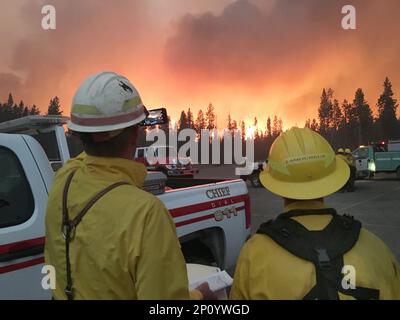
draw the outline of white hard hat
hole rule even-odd
[[[101,72],[86,79],[78,89],[73,99],[71,110],[71,119],[67,124],[69,129],[76,132],[96,133],[114,131],[129,127],[139,123],[146,118],[146,112],[139,95],[137,91],[127,78],[112,72]]]

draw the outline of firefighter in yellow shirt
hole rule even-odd
[[[328,142],[318,134],[308,129],[292,128],[277,138],[271,148],[266,169],[259,176],[265,188],[282,197],[284,201],[284,212],[275,219],[262,224],[257,233],[248,240],[242,249],[236,267],[233,284],[230,295],[231,299],[400,299],[400,267],[393,254],[378,237],[361,227],[361,223],[350,216],[339,216],[334,209],[325,207],[323,198],[335,192],[345,184],[349,176],[349,167],[343,160],[336,156]]]
[[[58,172],[49,195],[46,217],[46,237],[45,256],[46,264],[54,265],[56,272],[56,288],[53,292],[54,299],[176,299],[201,298],[201,292],[195,290],[189,294],[186,266],[172,219],[164,205],[154,195],[141,190],[146,174],[146,169],[143,165],[132,160],[136,145],[138,126],[146,117],[146,112],[138,93],[132,84],[125,77],[109,72],[103,72],[88,78],[80,87],[74,97],[68,127],[82,140],[85,152],[75,158],[68,161]]]

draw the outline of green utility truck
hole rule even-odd
[[[361,146],[354,151],[353,150],[353,154],[356,159],[356,163],[359,162],[365,164],[363,168],[357,168],[357,170],[367,172],[369,177],[373,177],[375,173],[383,172],[390,173],[396,173],[398,178],[400,179],[400,140],[393,140],[388,142],[382,141],[378,143],[373,143],[367,146]]]

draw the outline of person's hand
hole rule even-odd
[[[208,283],[206,282],[203,283],[197,287],[196,286],[196,290],[200,291],[201,292],[203,296],[203,300],[218,300],[217,295],[212,291],[211,290]]]

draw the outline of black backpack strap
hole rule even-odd
[[[66,287],[64,291],[66,295],[68,300],[74,300],[73,289],[73,284],[71,272],[70,255],[70,243],[73,236],[75,232],[76,228],[84,216],[89,210],[99,199],[112,190],[122,185],[127,185],[130,183],[123,181],[117,182],[105,188],[98,193],[92,198],[90,200],[74,219],[70,220],[68,211],[67,202],[68,193],[71,182],[76,170],[68,176],[63,192],[62,207],[62,232],[65,239],[66,250],[66,273],[67,283]]]
[[[337,283],[341,272],[331,272],[340,268],[340,262],[334,261],[326,248],[323,244],[316,241],[313,234],[302,225],[293,219],[287,218],[277,218],[276,220],[260,227],[258,233],[266,234],[278,244],[294,255],[300,258],[313,263],[316,271],[316,295],[318,299],[330,300],[331,299],[338,299]]]
[[[279,215],[276,220],[271,220],[261,225],[257,233],[267,235],[279,245],[294,255],[302,259],[312,262],[316,270],[316,286],[307,293],[304,299],[339,299],[338,291],[353,296],[358,299],[373,299],[379,294],[379,290],[362,288],[344,290],[341,285],[342,275],[342,269],[344,264],[343,255],[347,252],[354,246],[358,239],[361,227],[361,223],[348,216],[339,216],[334,209],[319,209],[315,210],[295,210]],[[323,215],[330,214],[334,217],[325,229],[318,231],[310,231],[291,217],[306,215]]]
[[[338,291],[346,295],[354,297],[357,300],[378,300],[379,298],[380,291],[377,289],[366,288],[362,287],[358,287],[358,286],[354,289],[348,288],[350,289],[344,289],[340,285]],[[303,297],[303,300],[314,300],[318,299],[318,288],[319,287],[315,286]]]
[[[295,221],[291,219],[281,219],[277,218],[276,220],[271,220],[261,225],[256,233],[265,234],[271,238],[278,244],[294,255],[311,262],[314,261],[315,253],[311,245],[307,245],[311,242],[311,238],[309,234],[307,229],[300,224]]]
[[[65,185],[63,190],[62,207],[62,233],[64,237],[65,241],[66,263],[66,271],[67,283],[66,287],[64,291],[66,295],[68,300],[73,300],[72,287],[72,281],[70,265],[70,256],[69,251],[70,247],[71,229],[69,223],[69,215],[68,211],[67,204],[68,191],[73,177],[76,171],[73,171],[68,177]]]
[[[346,290],[341,287],[340,288],[340,292],[346,295],[354,297],[357,300],[379,300],[380,291],[377,289],[367,288],[361,287],[357,287],[354,289],[350,289],[352,288],[346,289]]]

